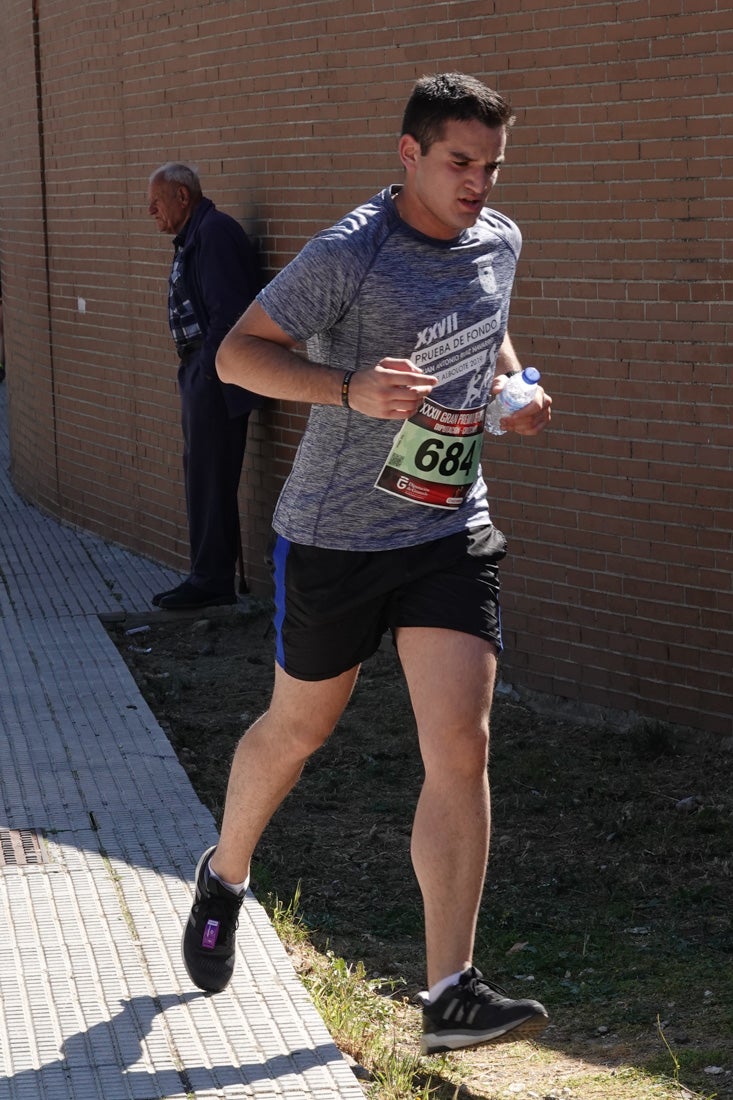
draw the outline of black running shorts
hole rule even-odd
[[[333,678],[361,663],[376,651],[385,632],[403,627],[430,627],[450,629],[485,638],[500,651],[502,647],[499,596],[498,562],[506,555],[506,540],[501,532],[491,525],[459,533],[434,541],[401,549],[371,552],[330,550],[293,543],[278,534],[273,536],[268,555],[275,586],[276,661],[288,674],[299,680],[318,681]]]

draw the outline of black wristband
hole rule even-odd
[[[349,391],[350,383],[355,371],[351,370],[347,370],[344,374],[341,389],[341,403],[344,408],[350,408],[349,399]]]

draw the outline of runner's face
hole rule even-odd
[[[506,127],[488,127],[477,120],[465,121],[451,120],[445,123],[441,139],[433,143],[426,154],[421,153],[419,143],[410,135],[402,135],[399,150],[406,173],[405,184],[397,198],[397,207],[402,218],[420,232],[438,239],[450,239],[475,223],[498,176],[499,169],[504,160],[507,135]]]

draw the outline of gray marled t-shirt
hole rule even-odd
[[[309,358],[340,371],[372,368],[384,357],[411,359],[421,369],[442,379],[430,397],[450,409],[467,409],[486,404],[498,353],[506,331],[510,296],[522,238],[516,224],[487,207],[475,225],[448,242],[426,237],[403,222],[395,209],[392,190],[387,189],[331,227],[315,236],[301,252],[257,297],[263,309],[295,341],[306,342]],[[342,407],[314,405],[289,477],[281,493],[273,519],[274,530],[292,541],[331,549],[384,550],[433,540],[490,521],[482,472],[459,506],[452,510],[413,502],[374,487],[402,422],[372,418]]]

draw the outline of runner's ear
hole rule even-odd
[[[411,134],[403,134],[400,139],[398,150],[401,162],[405,169],[409,170],[415,166],[419,157],[421,152],[419,143]]]

